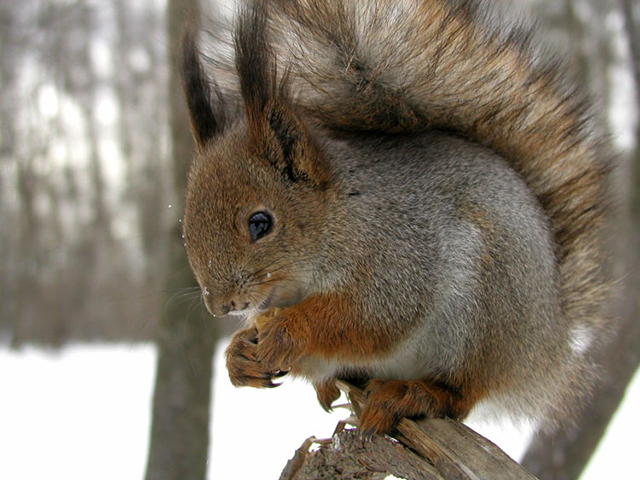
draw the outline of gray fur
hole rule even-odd
[[[476,356],[487,363],[483,381],[492,384],[498,398],[503,384],[529,393],[511,404],[512,414],[546,415],[558,392],[550,391],[550,384],[561,388],[572,373],[566,323],[559,306],[558,280],[552,234],[538,202],[518,176],[502,158],[487,149],[446,134],[435,132],[408,139],[392,137],[325,141],[324,152],[332,161],[340,192],[328,230],[323,237],[324,255],[318,266],[314,292],[331,291],[353,283],[358,263],[367,263],[375,274],[356,278],[367,299],[382,299],[377,291],[396,291],[393,301],[363,304],[362,322],[410,325],[405,339],[387,358],[360,365],[342,366],[319,363],[315,372],[311,363],[305,374],[317,381],[324,376],[364,372],[370,378],[409,379],[445,377],[470,366]],[[539,376],[538,365],[549,365],[548,377]],[[474,223],[469,213],[483,218],[482,224]]]

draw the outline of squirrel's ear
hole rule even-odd
[[[324,157],[315,146],[308,133],[306,128],[294,113],[282,103],[274,102],[266,108],[264,118],[264,126],[261,138],[255,140],[259,154],[263,155],[286,179],[294,183],[301,182],[323,189],[327,184],[329,177]]]
[[[202,148],[209,140],[216,136],[223,130],[225,123],[224,105],[220,91],[217,85],[206,78],[201,62],[200,55],[196,42],[197,33],[192,25],[185,25],[182,36],[182,52],[180,65],[184,90],[191,122],[191,128],[198,149]]]
[[[286,75],[279,82],[276,63],[267,38],[268,7],[265,2],[258,1],[251,3],[239,14],[235,40],[236,54],[236,64],[242,97],[246,106],[250,145],[256,154],[263,156],[291,182],[303,182],[321,187],[325,185],[328,177],[323,159],[311,141],[306,128],[294,112],[287,98]]]

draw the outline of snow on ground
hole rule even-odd
[[[83,346],[70,346],[57,353],[28,348],[18,351],[0,350],[0,478],[8,480],[33,480],[45,478],[55,480],[142,480],[148,445],[150,410],[156,355],[153,345]],[[303,382],[286,380],[283,386],[272,390],[233,389],[223,368],[222,344],[216,357],[215,406],[212,430],[214,436],[208,478],[265,479],[277,478],[286,461],[308,436],[329,437],[338,420],[346,416],[345,410],[328,415],[317,406],[313,389]],[[635,470],[634,463],[637,446],[633,436],[640,424],[640,374],[636,376],[621,410],[611,424],[604,441],[582,478],[588,480],[612,477],[623,478]],[[526,435],[509,429],[506,433],[479,425],[474,425],[516,458],[522,449]]]
[[[34,480],[38,479],[67,480],[85,479],[100,480],[140,480],[143,476],[150,421],[149,409],[155,365],[155,353],[152,347],[126,346],[79,346],[66,348],[57,354],[29,348],[18,351],[0,350],[0,478],[8,480]]]

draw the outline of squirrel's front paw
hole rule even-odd
[[[258,333],[255,327],[251,327],[237,332],[233,335],[230,343],[226,351],[226,355],[227,367],[231,382],[235,386],[249,386],[259,388],[272,388],[280,385],[272,382],[273,378],[278,376],[278,372],[266,370],[259,360],[256,353]]]
[[[291,323],[286,316],[280,316],[266,324],[259,333],[256,351],[257,357],[261,363],[267,370],[277,372],[288,371],[295,362],[304,354],[305,342],[304,337],[292,335]]]

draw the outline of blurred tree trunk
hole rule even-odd
[[[178,302],[167,301],[160,323],[157,341],[158,351],[157,373],[153,404],[152,430],[146,476],[146,480],[203,480],[206,476],[206,470],[209,441],[210,400],[212,377],[212,362],[216,338],[215,323],[201,315],[202,309],[187,314]],[[170,123],[173,151],[175,199],[182,198],[186,183],[186,169],[192,155],[193,146],[179,78],[175,67],[176,63],[171,55],[171,70],[168,97],[170,104]],[[194,280],[187,263],[178,221],[175,219],[167,255],[168,266],[165,287],[168,294],[178,289],[194,285]],[[197,8],[196,0],[170,0],[168,4],[168,43],[170,52],[176,51],[185,13],[195,12]],[[173,211],[182,211],[182,203],[177,201],[172,205]]]
[[[617,322],[615,335],[612,342],[597,354],[602,366],[602,378],[588,406],[580,415],[575,427],[560,430],[551,435],[539,434],[527,452],[522,462],[523,466],[541,479],[574,479],[578,478],[591,457],[624,396],[626,388],[640,365],[640,148],[640,129],[636,129],[636,149],[631,155],[631,175],[622,175],[629,183],[623,190],[629,193],[624,200],[624,208],[613,229],[624,234],[618,237],[616,248],[616,262],[623,267],[616,302],[612,309]],[[629,39],[635,79],[636,103],[640,93],[640,24],[635,0],[622,0],[626,32]],[[640,112],[640,103],[635,110]]]
[[[14,114],[17,108],[15,85],[17,65],[15,59],[19,57],[13,31],[14,21],[14,12],[9,5],[0,2],[0,44],[4,50],[0,58],[0,116],[0,168],[8,170],[13,162],[12,154],[15,150],[16,136],[16,122]],[[10,335],[16,328],[20,301],[18,293],[22,274],[22,270],[18,268],[18,248],[19,242],[15,230],[21,231],[21,225],[10,229],[0,229],[0,241],[3,246],[4,255],[0,255],[0,289],[3,293],[3,300],[0,304],[0,335]],[[10,222],[15,226],[17,217],[14,204],[9,207],[9,197],[7,192],[11,190],[9,181],[6,176],[0,175],[0,211],[5,222]]]

